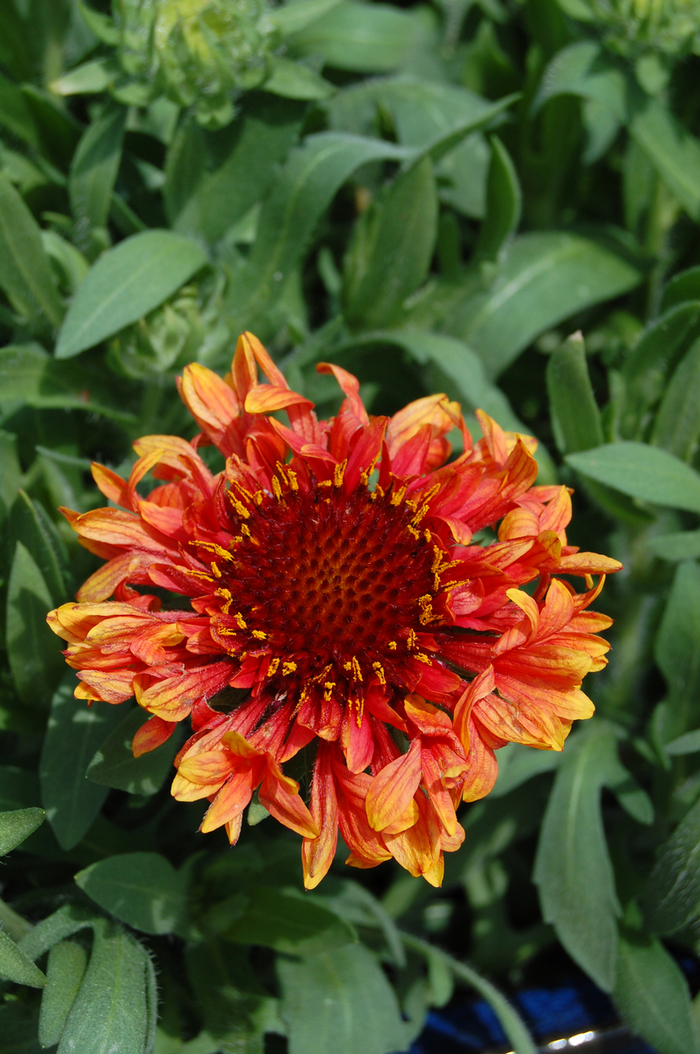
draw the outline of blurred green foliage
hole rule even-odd
[[[24,1052],[58,1044],[59,1054],[213,1054],[220,1052],[382,1054],[407,1049],[430,1007],[447,1003],[458,980],[488,998],[517,1054],[535,1050],[521,1022],[488,977],[507,987],[566,968],[567,955],[610,993],[624,1021],[663,1054],[697,1053],[699,1014],[671,952],[700,950],[700,266],[700,8],[695,0],[447,0],[397,5],[340,0],[301,0],[276,6],[253,0],[6,0],[0,7],[0,527],[0,852],[10,853],[0,876],[0,1034]],[[224,371],[242,327],[264,340],[294,386],[331,414],[338,395],[314,364],[329,359],[359,374],[364,402],[380,414],[437,389],[461,401],[468,416],[481,406],[504,426],[539,437],[540,482],[560,481],[576,487],[572,543],[621,558],[626,569],[607,586],[602,607],[616,615],[610,668],[587,685],[599,711],[558,756],[510,746],[499,752],[501,775],[490,798],[465,808],[466,845],[450,858],[441,892],[386,865],[370,873],[337,868],[314,895],[301,897],[298,845],[254,803],[239,847],[194,834],[200,812],[168,797],[169,753],[133,760],[128,749],[140,711],[78,704],[44,613],[68,598],[97,563],[55,511],[59,504],[82,511],[103,503],[88,475],[91,458],[128,472],[133,438],[150,433],[194,434],[173,379],[190,360]]]

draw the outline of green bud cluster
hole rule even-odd
[[[609,49],[626,57],[637,58],[651,51],[655,53],[677,59],[691,53],[700,54],[700,0],[584,0],[590,19],[598,24]]]
[[[232,119],[236,94],[259,86],[269,75],[271,54],[281,42],[265,0],[113,0],[114,28],[118,36],[117,57],[125,78],[115,92],[122,102],[142,105],[156,94],[163,93],[180,106],[192,107],[200,124],[212,128],[222,127]]]

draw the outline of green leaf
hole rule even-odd
[[[294,1054],[379,1054],[405,1049],[404,1030],[393,989],[370,953],[362,944],[355,944],[327,953],[306,957],[300,961],[278,960],[277,969],[283,993],[280,1012],[288,1027],[289,1053]]]
[[[51,948],[48,959],[45,988],[42,997],[39,1024],[39,1039],[42,1046],[53,1046],[60,1041],[70,1012],[81,985],[87,965],[88,956],[82,945],[72,941],[64,941]]]
[[[67,851],[78,844],[86,833],[100,810],[108,793],[108,789],[87,780],[85,774],[89,762],[100,745],[121,720],[123,715],[118,707],[98,702],[89,707],[84,700],[74,698],[75,674],[70,670],[54,695],[40,762],[42,801],[48,820],[61,847]]]
[[[15,136],[34,148],[39,147],[38,138],[36,129],[21,89],[0,73],[0,124]]]
[[[475,252],[482,258],[496,261],[500,256],[504,247],[517,230],[520,221],[522,198],[519,182],[513,163],[506,149],[496,136],[490,136],[491,155],[486,184],[486,216],[479,233]]]
[[[60,359],[69,358],[93,346],[139,319],[158,306],[206,264],[207,258],[201,247],[190,240],[168,230],[149,230],[132,236],[101,256],[88,273],[72,302],[59,335],[55,356]]]
[[[497,780],[491,793],[490,797],[495,798],[502,797],[537,775],[557,769],[562,761],[563,756],[560,752],[535,750],[518,744],[509,744],[499,751],[498,760],[499,764]]]
[[[186,910],[185,878],[176,871],[165,857],[153,852],[136,852],[109,857],[94,864],[75,875],[75,882],[97,904],[112,915],[136,929],[152,934],[163,934],[173,932],[180,926]]]
[[[513,240],[489,290],[467,295],[457,285],[442,328],[466,341],[481,357],[491,378],[498,376],[536,336],[573,314],[593,304],[608,300],[634,288],[642,279],[642,271],[603,241],[564,232],[538,233],[520,235]]]
[[[678,733],[685,730],[686,720],[692,716],[700,683],[700,586],[700,567],[694,562],[680,563],[675,571],[673,583],[656,639],[654,651],[655,659],[667,682],[673,703],[673,712]]]
[[[658,313],[662,315],[673,307],[688,301],[700,301],[700,265],[688,269],[672,277],[664,288]]]
[[[21,480],[21,467],[17,453],[17,437],[10,433],[0,430],[0,462],[3,467],[3,471],[0,475],[0,496],[8,512],[14,502]]]
[[[17,693],[24,702],[46,709],[63,665],[59,641],[46,624],[46,614],[54,605],[49,588],[35,561],[24,545],[19,540],[16,544],[8,582],[6,639],[9,663]]]
[[[210,244],[215,242],[254,205],[265,196],[274,181],[277,167],[284,159],[298,136],[303,118],[303,109],[298,102],[282,102],[265,94],[252,93],[242,101],[240,116],[224,129],[214,132],[204,131],[193,119],[184,122],[175,136],[166,159],[166,179],[163,190],[166,211],[173,228],[183,234],[201,236]]]
[[[292,55],[323,55],[328,66],[363,73],[387,72],[397,68],[408,56],[417,39],[419,24],[415,17],[394,7],[378,3],[368,4],[344,0],[320,18],[287,39]]]
[[[45,976],[10,937],[0,928],[0,977],[18,983],[37,988],[42,988],[46,982]]]
[[[36,924],[28,934],[21,941],[22,950],[34,961],[55,945],[83,929],[93,927],[97,924],[101,924],[103,920],[81,905],[71,904],[66,904],[50,916]]]
[[[48,92],[29,83],[23,83],[22,90],[25,100],[38,133],[42,154],[61,171],[67,170],[82,132],[82,126],[68,111],[65,107]]]
[[[665,451],[642,443],[627,441],[599,446],[590,450],[569,455],[564,459],[573,467],[586,476],[635,498],[660,506],[666,506],[700,513],[700,476],[691,467]]]
[[[645,329],[625,360],[621,373],[623,382],[621,406],[618,412],[620,436],[627,439],[637,438],[646,422],[646,413],[662,396],[668,376],[680,358],[698,335],[700,327],[700,301],[682,303],[671,308],[651,326]]]
[[[688,989],[681,970],[660,942],[635,933],[620,935],[617,974],[613,997],[616,1007],[631,1030],[650,1044],[661,1054],[698,1054],[700,1047],[692,1016]]]
[[[535,864],[534,879],[538,886],[544,920],[553,924],[560,940],[571,957],[607,992],[614,986],[617,948],[616,917],[619,913],[612,868],[605,839],[600,808],[600,792],[611,776],[615,777],[619,770],[616,739],[607,726],[594,724],[569,744],[558,772],[542,825]]]
[[[265,82],[263,86],[264,90],[278,96],[293,99],[310,101],[325,99],[334,94],[336,90],[335,86],[309,67],[282,57],[274,57],[271,64],[272,74]]]
[[[626,121],[627,112],[626,100],[627,88],[627,79],[622,67],[604,51],[600,44],[591,40],[585,40],[573,44],[559,51],[550,63],[542,78],[541,84],[533,104],[533,112],[537,112],[548,100],[558,95],[573,95],[600,104],[620,122]]]
[[[71,1054],[78,1051],[82,1054],[110,1054],[117,1051],[132,1054],[144,1054],[148,1022],[145,983],[145,967],[146,953],[134,938],[113,926],[96,924],[92,955],[79,991],[68,1017],[57,1054]]]
[[[275,9],[271,16],[280,30],[285,36],[300,31],[324,15],[338,4],[339,0],[295,0],[295,2]]]
[[[700,220],[700,143],[670,112],[658,98],[650,98],[638,90],[633,106],[629,129],[630,133],[654,166],[668,188],[693,219]]]
[[[298,955],[308,955],[342,947],[357,939],[354,927],[316,902],[303,898],[292,891],[262,888],[255,892],[241,914],[226,931],[226,937],[238,943],[258,944],[282,952]]]
[[[86,775],[88,779],[100,784],[125,791],[132,794],[153,795],[159,790],[172,770],[174,757],[182,742],[182,738],[176,730],[171,739],[161,747],[135,758],[131,748],[133,737],[148,717],[140,707],[135,707],[109,736],[96,752],[89,764]]]
[[[40,409],[78,409],[93,413],[98,413],[122,422],[134,421],[134,415],[119,407],[109,405],[109,384],[97,375],[94,369],[86,372],[85,367],[77,368],[75,364],[58,362],[37,344],[13,345],[0,349],[0,403],[16,401]],[[92,397],[97,390],[98,398]]]
[[[562,454],[584,451],[603,444],[603,432],[601,420],[589,376],[583,338],[579,332],[569,338],[550,358],[547,368],[547,387],[554,430],[558,448]]]
[[[87,243],[90,228],[105,227],[108,218],[112,193],[120,164],[127,109],[112,101],[95,121],[91,123],[81,138],[72,160],[68,183],[69,196],[76,226],[78,244]]]
[[[485,187],[490,151],[482,135],[477,130],[487,118],[489,122],[499,117],[492,104],[477,94],[456,85],[401,75],[390,79],[365,81],[343,90],[325,105],[330,125],[333,130],[362,134],[376,134],[377,110],[391,114],[400,144],[418,148],[467,124],[471,124],[473,133],[468,135],[439,162],[436,169],[441,200],[472,218],[484,216]]]
[[[54,285],[49,262],[43,247],[40,230],[28,208],[4,174],[0,171],[0,286],[5,292],[16,310],[31,319],[46,318],[55,328],[60,325],[63,314],[63,309]]]
[[[303,145],[292,152],[287,162],[278,174],[269,196],[262,205],[256,237],[247,264],[231,287],[225,304],[232,317],[231,325],[234,331],[250,328],[263,334],[269,323],[265,318],[269,307],[280,295],[284,283],[305,252],[320,219],[337,191],[356,169],[370,161],[405,159],[408,155],[405,149],[379,140],[332,133],[320,133],[306,138]]]
[[[697,338],[676,369],[667,386],[655,420],[651,438],[651,442],[685,461],[690,462],[696,450],[700,436],[700,405],[697,397],[700,390],[700,338]]]
[[[648,881],[643,900],[643,907],[647,923],[652,932],[659,934],[671,934],[682,928],[698,915],[700,896],[700,803],[696,802],[661,849]]]
[[[37,808],[27,808],[5,812],[0,812],[0,856],[4,856],[23,842],[42,824],[45,818],[44,810]]]
[[[68,600],[67,591],[70,572],[65,546],[55,526],[41,505],[30,498],[23,489],[19,489],[17,496],[11,508],[8,529],[8,538],[11,552],[20,539],[30,553],[43,577],[52,597],[54,606]]]
[[[113,62],[106,58],[98,58],[84,63],[63,74],[51,83],[50,88],[55,93],[64,96],[100,93],[108,88],[118,69]]]
[[[700,531],[684,531],[650,538],[646,543],[649,550],[659,557],[671,561],[682,561],[695,559],[700,556]]]
[[[358,220],[345,262],[344,291],[345,315],[350,325],[359,328],[374,328],[389,325],[399,317],[404,301],[426,278],[435,247],[438,207],[432,163],[427,158],[400,175]]]
[[[664,745],[665,752],[673,756],[680,756],[700,752],[700,729],[695,729],[678,737]]]

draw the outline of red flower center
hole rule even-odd
[[[425,613],[435,598],[435,544],[412,524],[416,508],[395,496],[360,487],[348,496],[341,488],[314,485],[308,492],[286,486],[276,496],[260,492],[253,501],[243,496],[232,504],[230,558],[216,562],[220,573],[221,615],[216,618],[216,633],[237,653],[270,655],[269,675],[279,691],[279,678],[284,677],[288,692],[294,681],[300,690],[315,683],[326,693],[346,682],[359,686],[374,677],[392,680],[391,672],[397,660],[416,649],[416,633],[424,629]],[[344,691],[331,692],[342,700]]]

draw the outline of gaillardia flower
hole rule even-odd
[[[138,459],[127,482],[100,464],[92,468],[99,489],[116,506],[80,513],[62,510],[86,547],[107,561],[69,602],[47,616],[54,631],[68,642],[66,661],[79,672],[78,698],[118,704],[133,696],[150,715],[133,741],[136,756],[161,745],[188,716],[194,732],[177,756],[172,793],[177,800],[209,799],[201,831],[224,827],[232,844],[239,838],[243,813],[254,794],[275,818],[302,836],[305,886],[315,887],[331,865],[340,831],[351,852],[347,862],[363,869],[393,857],[408,871],[440,885],[444,851],[457,849],[464,837],[455,808],[489,793],[498,771],[494,751],[510,741],[560,751],[574,719],[589,718],[595,709],[580,687],[586,672],[603,668],[608,644],[596,634],[612,621],[587,609],[601,590],[590,577],[619,569],[617,561],[567,545],[571,493],[563,486],[535,486],[534,439],[504,432],[486,414],[478,416],[485,437],[473,445],[457,405],[441,394],[417,400],[390,418],[367,416],[356,379],[339,367],[321,364],[319,371],[333,374],[345,396],[337,417],[319,422],[308,399],[292,391],[258,340],[247,332],[238,341],[231,372],[224,380],[198,363],[185,368],[179,392],[202,431],[191,443],[175,436],[147,436],[134,443]],[[306,747],[313,757],[307,801],[283,766]],[[204,444],[214,444],[226,459],[224,470],[214,476],[196,451]],[[189,598],[189,605],[163,609],[151,586]],[[446,434],[456,427],[462,431],[465,451],[452,462]],[[143,498],[137,488],[148,472],[163,482]],[[498,539],[481,545],[472,536],[498,523]],[[587,591],[575,592],[568,577],[583,577]],[[271,415],[285,410],[289,426]],[[268,380],[258,384],[258,365]]]

